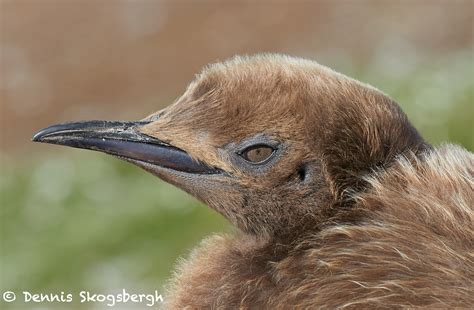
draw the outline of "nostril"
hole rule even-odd
[[[307,172],[306,173],[306,168],[303,164],[303,166],[300,166],[297,173],[298,173],[299,178],[301,182],[304,182],[306,178]]]

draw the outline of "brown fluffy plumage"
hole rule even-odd
[[[453,145],[446,145],[438,150],[430,151],[413,161],[401,157],[390,169],[375,174],[368,179],[371,189],[365,193],[355,195],[354,211],[363,214],[357,222],[330,225],[283,250],[285,254],[279,257],[275,255],[279,246],[269,239],[246,235],[232,236],[215,236],[206,240],[193,253],[188,261],[181,263],[169,301],[171,308],[181,308],[189,304],[193,308],[205,308],[211,305],[215,308],[270,308],[285,309],[292,307],[312,309],[317,308],[385,308],[408,307],[449,308],[458,307],[470,308],[474,303],[474,251],[473,175],[474,156],[461,148]]]
[[[179,268],[166,299],[169,308],[267,309],[303,309],[424,307],[431,308],[472,307],[474,303],[474,155],[457,146],[448,145],[435,149],[424,141],[395,102],[379,91],[311,61],[278,55],[262,55],[251,57],[240,57],[207,67],[175,103],[139,122],[115,122],[93,121],[51,126],[36,134],[33,140],[101,151],[124,158],[192,194],[228,219],[239,230],[234,236],[215,236],[206,240]]]
[[[447,145],[437,150],[426,144],[411,125],[396,103],[377,90],[332,71],[313,62],[283,56],[265,55],[248,58],[236,58],[225,63],[210,66],[192,83],[186,92],[175,104],[160,112],[157,122],[144,127],[143,131],[178,146],[204,162],[242,176],[245,180],[239,190],[262,198],[255,201],[236,195],[231,191],[214,191],[214,197],[200,198],[227,218],[242,231],[233,236],[215,236],[208,239],[179,267],[167,300],[170,308],[266,308],[409,307],[414,306],[437,307],[471,307],[474,303],[474,270],[473,155],[459,147]],[[221,146],[259,132],[269,132],[281,139],[290,139],[293,149],[290,159],[268,172],[269,178],[248,177],[218,153]],[[298,166],[307,162],[317,162],[316,171],[311,175],[313,190],[286,188],[282,183],[297,177]],[[265,190],[272,186],[276,191]]]

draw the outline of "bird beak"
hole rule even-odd
[[[32,139],[35,142],[39,142],[62,145],[78,148],[93,150],[113,155],[132,162],[149,164],[182,172],[197,174],[214,174],[219,172],[218,169],[210,167],[203,163],[194,160],[189,154],[182,150],[153,137],[144,134],[139,131],[139,128],[149,123],[148,121],[129,122],[113,121],[85,121],[80,122],[61,124],[48,127],[35,134]]]

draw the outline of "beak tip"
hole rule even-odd
[[[34,134],[32,138],[31,139],[32,142],[41,142],[41,136],[39,132],[35,134]]]
[[[61,131],[68,125],[66,124],[60,124],[56,125],[53,125],[42,129],[35,133],[31,139],[32,142],[48,142],[48,138],[52,138],[56,134],[61,133]]]
[[[45,129],[43,129],[35,133],[31,139],[32,142],[44,142],[44,139],[47,134],[47,132],[45,132]]]

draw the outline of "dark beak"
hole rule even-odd
[[[98,151],[113,155],[128,160],[146,163],[183,172],[198,174],[211,174],[218,173],[220,170],[208,166],[195,160],[184,151],[153,137],[141,133],[138,129],[149,122],[144,121],[134,122],[106,121],[84,121],[50,126],[40,131],[33,136],[33,141],[38,142],[48,143]]]

